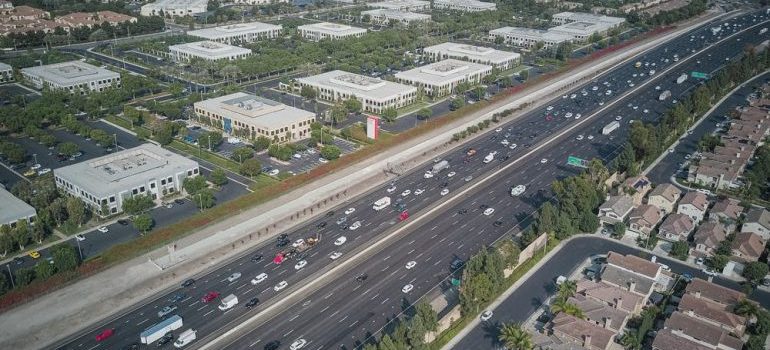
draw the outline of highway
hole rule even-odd
[[[451,168],[431,179],[424,179],[423,173],[431,164],[399,177],[395,182],[396,190],[389,196],[395,200],[405,190],[425,189],[421,195],[409,194],[403,200],[410,213],[418,212],[442,200],[440,190],[446,182],[450,197],[464,186],[475,182],[489,171],[513,164],[497,182],[483,185],[471,196],[465,196],[443,215],[427,222],[392,246],[370,258],[368,263],[357,267],[351,275],[339,278],[313,294],[309,303],[297,304],[250,334],[229,345],[233,349],[245,349],[277,340],[287,345],[300,336],[310,342],[309,348],[351,346],[379,330],[389,317],[400,313],[403,284],[412,283],[415,287],[407,296],[411,303],[448,277],[448,265],[454,256],[464,258],[513,229],[549,195],[547,190],[552,180],[577,173],[578,169],[564,165],[568,154],[590,159],[597,156],[606,159],[612,156],[628,131],[627,121],[631,115],[646,120],[654,120],[672,102],[658,103],[655,83],[671,90],[675,97],[692,88],[692,79],[678,86],[673,81],[680,73],[697,67],[715,69],[740,51],[744,43],[759,41],[759,27],[738,35],[742,41],[727,40],[697,64],[694,60],[685,61],[686,51],[708,45],[708,40],[689,41],[689,37],[681,37],[665,48],[659,48],[639,58],[643,62],[656,63],[655,79],[676,62],[659,61],[678,52],[681,64],[656,82],[643,86],[650,76],[639,76],[632,62],[598,78],[595,83],[585,86],[585,97],[578,88],[575,99],[561,96],[550,102],[553,109],[546,111],[548,105],[471,142],[453,151],[443,159],[450,160]],[[397,212],[390,208],[377,212],[371,209],[371,203],[387,194],[384,186],[336,209],[336,213],[317,218],[305,226],[288,233],[290,241],[319,233],[322,241],[306,255],[307,266],[296,272],[293,259],[278,266],[270,261],[278,249],[272,244],[260,246],[250,253],[197,278],[198,282],[192,287],[172,290],[82,333],[60,345],[60,349],[116,349],[139,341],[138,333],[159,320],[157,313],[175,293],[185,293],[176,313],[184,318],[185,327],[197,329],[199,338],[218,332],[221,327],[247,314],[251,316],[297,285],[327,264],[337,264],[328,258],[333,251],[348,253],[399,224]],[[225,312],[216,309],[217,301],[205,305],[198,299],[209,291],[218,291],[223,296],[233,293],[239,296],[242,304]],[[360,220],[362,226],[355,231],[339,227],[334,223],[349,206],[357,209],[347,217],[347,224]],[[556,132],[567,127],[576,127],[556,142],[521,158]],[[622,116],[621,128],[608,136],[602,136],[599,130],[618,115]],[[117,335],[98,343],[93,337],[104,328],[115,328]],[[513,198],[508,194],[510,186],[525,183],[528,189],[521,197]],[[242,306],[251,297],[257,297],[263,302],[251,311]],[[250,283],[251,278],[262,272],[269,274],[267,280],[256,285]],[[495,161],[485,164],[480,160],[492,150],[499,151]],[[490,217],[479,213],[482,203],[496,209]],[[290,286],[278,293],[272,287],[284,279]],[[464,162],[465,152],[471,146],[478,151],[468,162]],[[518,144],[514,150],[500,144],[509,132],[508,140]],[[347,243],[337,247],[332,242],[341,235],[347,236]],[[240,272],[244,276],[233,282],[225,280],[232,272]],[[352,277],[365,272],[369,277],[362,285]],[[407,272],[403,265],[412,260],[418,264]],[[612,100],[633,89],[629,99]],[[252,262],[251,257],[262,254],[262,261]],[[588,120],[589,114],[598,109],[602,111]],[[583,133],[587,139],[579,141],[574,138]],[[701,30],[697,35],[711,35]],[[448,177],[450,170],[457,175]]]

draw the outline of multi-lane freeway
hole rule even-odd
[[[330,264],[338,264],[355,250],[400,224],[399,212],[390,207],[380,211],[373,211],[372,203],[382,197],[401,198],[408,211],[413,214],[451,198],[452,203],[391,246],[369,258],[349,273],[334,279],[300,303],[291,306],[250,333],[222,346],[233,349],[260,348],[273,341],[279,341],[285,347],[297,338],[306,339],[311,349],[353,347],[381,329],[386,322],[399,314],[405,301],[412,303],[447,279],[451,261],[457,257],[464,259],[480,248],[511,232],[549,196],[549,184],[555,179],[574,174],[580,169],[565,166],[567,156],[610,159],[628,134],[629,120],[656,120],[673,101],[657,102],[659,91],[670,90],[676,99],[697,84],[691,79],[679,85],[673,81],[682,73],[694,70],[712,72],[741,53],[744,44],[761,42],[760,28],[766,24],[750,27],[767,18],[749,15],[729,22],[718,35],[712,35],[709,25],[644,54],[564,96],[557,97],[540,108],[452,151],[443,158],[451,163],[451,168],[429,179],[422,175],[432,163],[394,179],[392,194],[385,191],[390,184],[372,191],[288,234],[290,241],[318,235],[321,242],[306,253],[307,266],[295,269],[296,259],[277,265],[270,261],[279,249],[272,244],[260,246],[250,253],[199,277],[193,286],[171,290],[95,327],[90,328],[60,345],[63,349],[113,349],[139,342],[139,332],[160,320],[156,313],[180,293],[176,313],[184,318],[184,328],[197,329],[199,339],[215,334],[262,310],[311,278],[314,272]],[[199,299],[209,291],[238,295],[242,303],[256,296],[262,302],[250,310],[240,304],[224,313],[216,308],[217,301],[203,304]],[[601,135],[600,128],[619,117],[622,126],[609,135]],[[114,328],[117,335],[97,343],[94,336],[105,328]],[[528,189],[519,197],[510,197],[510,187],[525,184]],[[250,280],[260,273],[267,273],[267,279],[253,286]],[[492,151],[498,152],[493,162],[483,164],[482,159]],[[287,288],[276,292],[273,287],[281,281],[287,281]],[[454,197],[467,186],[477,186],[459,198]],[[494,178],[478,182],[491,171],[500,171]],[[344,235],[348,242],[338,246],[333,241]],[[235,271],[243,276],[233,281],[226,280]],[[482,205],[495,209],[490,215],[483,214]],[[409,293],[403,293],[401,288],[409,283],[414,287]],[[369,277],[362,283],[353,278],[363,273]],[[343,253],[335,262],[329,258],[333,252]],[[467,148],[474,148],[477,155],[467,158]],[[347,216],[345,225],[336,225],[337,219]],[[348,225],[361,222],[361,227],[352,231]],[[404,266],[411,260],[417,265],[409,270]],[[692,59],[693,51],[709,48]],[[644,62],[640,69],[633,66],[636,61]],[[355,208],[354,212],[344,215],[347,208]],[[448,189],[449,194],[441,195],[442,188]]]

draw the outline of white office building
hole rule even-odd
[[[282,33],[282,26],[258,22],[249,22],[247,23],[241,23],[189,31],[188,30],[187,35],[201,38],[210,41],[228,44],[248,43],[263,40],[276,38]]]
[[[367,4],[369,7],[376,8],[393,10],[406,11],[424,11],[430,9],[430,1],[414,0],[388,0],[390,1],[372,2]]]
[[[315,114],[304,110],[285,105],[281,103],[254,95],[240,92],[194,103],[194,110],[198,118],[207,118],[210,123],[231,135],[253,139],[260,136],[264,136],[278,143],[295,142],[310,137],[311,130],[310,126],[315,120]]]
[[[60,168],[54,170],[54,174],[56,186],[70,195],[80,198],[96,213],[101,213],[103,207],[111,214],[123,212],[122,201],[135,195],[148,195],[154,199],[182,191],[184,178],[199,176],[199,166],[197,162],[150,143],[146,143],[139,146]]]
[[[403,23],[401,24],[408,25],[414,23],[426,22],[431,20],[431,16],[428,14],[424,14],[397,10],[381,9],[375,9],[361,12],[361,16],[369,15],[371,24],[386,25],[392,22]]]
[[[289,3],[289,0],[232,0],[231,2],[235,4],[242,5],[265,5],[275,3]]]
[[[91,65],[82,61],[72,61],[48,65],[25,68],[21,69],[21,73],[25,80],[36,88],[41,90],[45,87],[52,90],[63,90],[72,93],[85,94],[91,92],[100,92],[111,87],[116,87],[120,86],[121,80],[120,74],[103,68]]]
[[[497,50],[492,48],[449,42],[431,46],[424,48],[423,53],[433,61],[438,61],[450,58],[467,61],[480,64],[489,65],[501,70],[505,70],[513,67],[521,63],[521,56],[519,53]]]
[[[570,36],[572,42],[586,42],[592,35],[597,34],[604,35],[610,27],[602,23],[588,22],[570,22],[572,23],[563,24],[549,29],[548,32],[566,35]]]
[[[426,95],[437,97],[448,95],[454,92],[455,88],[462,83],[476,84],[481,82],[484,77],[490,74],[493,68],[492,66],[450,59],[441,61],[421,67],[397,73],[395,76],[398,81],[402,83],[418,87],[424,91]]]
[[[5,63],[0,62],[0,83],[3,83],[15,80],[13,73],[13,67]]]
[[[12,228],[16,227],[20,221],[25,221],[31,224],[35,222],[36,216],[36,212],[35,208],[15,196],[4,188],[4,186],[0,186],[0,226],[6,225]]]
[[[496,4],[491,2],[485,2],[474,0],[433,0],[433,8],[436,9],[450,10],[468,12],[492,11],[496,10]]]
[[[625,23],[625,18],[591,14],[589,13],[563,12],[552,15],[552,21],[559,25],[576,22],[586,22],[603,24],[609,28],[617,28]]]
[[[490,31],[490,39],[493,40],[498,37],[503,38],[504,42],[513,45],[526,48],[532,48],[539,42],[543,43],[543,47],[547,48],[555,46],[565,42],[570,42],[573,37],[568,34],[557,32],[553,32],[546,30],[516,27],[505,27],[496,29]]]
[[[308,86],[316,90],[318,98],[329,101],[337,101],[355,98],[361,101],[363,110],[368,112],[379,113],[388,108],[401,108],[413,103],[417,95],[417,88],[410,86],[343,71],[337,70],[313,76],[296,79],[296,89],[300,89],[304,86]]]
[[[175,17],[193,16],[199,14],[207,12],[208,0],[157,0],[155,2],[143,5],[140,10],[140,14],[143,16],[152,16]]]
[[[325,22],[316,23],[298,26],[297,29],[300,35],[304,38],[315,41],[319,41],[325,39],[336,40],[350,38],[358,38],[364,36],[367,31],[366,29],[340,24]]]
[[[194,58],[198,58],[211,61],[226,60],[236,60],[244,58],[248,56],[253,52],[249,49],[210,41],[202,41],[190,43],[169,46],[169,54],[174,61],[181,62],[187,62]]]

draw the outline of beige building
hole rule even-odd
[[[188,31],[187,35],[201,38],[206,40],[231,45],[241,43],[249,43],[264,40],[272,39],[280,36],[282,32],[282,26],[258,22],[250,22],[246,23],[239,23],[222,26],[207,28],[196,30]]]
[[[319,99],[335,102],[355,98],[361,102],[363,110],[367,112],[380,113],[386,109],[391,108],[397,109],[413,104],[417,96],[417,87],[405,85],[367,76],[336,70],[317,75],[295,79],[295,90],[300,90],[304,85],[315,89]]]
[[[663,183],[654,188],[649,195],[647,200],[648,204],[654,205],[666,213],[671,213],[675,211],[675,206],[681,195],[682,191],[675,186],[669,183]]]
[[[391,23],[400,23],[404,25],[417,24],[430,21],[431,19],[431,15],[427,14],[385,9],[376,9],[361,12],[361,16],[369,16],[371,23],[381,25],[387,25]]]
[[[367,33],[367,29],[340,24],[325,22],[316,23],[298,26],[297,29],[298,33],[304,38],[314,41],[318,41],[326,39],[335,40],[351,38],[358,38],[362,37]]]
[[[519,53],[497,50],[492,48],[448,42],[423,48],[423,53],[433,61],[438,61],[451,58],[479,64],[488,65],[501,70],[505,70],[521,64],[521,56]]]
[[[77,94],[86,94],[92,92],[101,92],[112,87],[119,87],[121,83],[121,77],[119,73],[103,68],[91,65],[82,61],[72,61],[41,66],[35,66],[21,69],[21,73],[25,80],[36,88],[39,89],[47,88],[53,90],[59,90]]]
[[[207,61],[214,61],[225,60],[232,61],[245,58],[251,55],[251,49],[244,48],[225,44],[211,41],[201,41],[169,46],[169,53],[171,58],[177,62],[188,62],[195,58]]]
[[[395,78],[401,83],[414,86],[424,91],[427,96],[440,97],[454,93],[458,85],[466,83],[472,85],[479,84],[485,76],[491,74],[492,70],[491,66],[461,61],[453,59],[448,59],[413,69],[396,73]]]
[[[694,235],[694,245],[695,243],[694,253],[700,253],[701,256],[713,256],[719,247],[721,242],[725,240],[728,232],[723,224],[715,222],[705,222],[699,226]]]

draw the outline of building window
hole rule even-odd
[[[109,198],[109,202],[112,203],[116,202],[115,201],[115,197],[114,196],[110,196]]]
[[[193,173],[196,174],[200,173],[199,172],[199,170],[200,169],[197,168],[193,169]]]
[[[161,185],[165,185],[166,184],[166,180],[165,179],[161,179]]]
[[[150,182],[150,187],[151,189],[155,189],[156,186],[154,182],[152,182],[151,184]]]
[[[143,192],[141,193],[145,192],[145,188],[146,187],[142,186],[139,188],[139,192]]]
[[[135,187],[132,191],[132,192],[134,195],[138,194],[138,192],[136,188]]]

